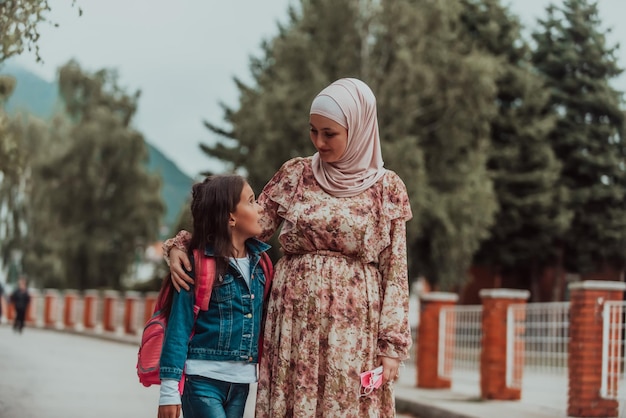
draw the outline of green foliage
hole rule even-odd
[[[46,14],[51,10],[49,4],[49,0],[2,0],[0,3],[0,63],[12,56],[20,54],[26,50],[30,51],[34,51],[38,61],[42,60],[39,54],[39,47],[37,43],[39,41],[40,35],[38,28],[41,23],[48,23],[57,25],[51,22],[46,18]],[[82,14],[82,10],[79,8],[77,13]],[[75,0],[73,0],[71,5],[75,5]]]
[[[59,260],[64,278],[62,285],[79,289],[94,288],[120,288],[121,279],[134,261],[136,247],[142,248],[156,237],[163,208],[159,195],[160,183],[158,177],[148,174],[145,168],[146,150],[142,135],[130,127],[138,95],[129,96],[117,86],[114,73],[104,70],[91,74],[86,73],[73,61],[60,69],[60,91],[69,114],[69,124],[59,124],[50,136],[55,142],[56,152],[51,152],[36,168],[37,181],[32,195],[38,212],[47,214],[48,222],[41,218],[28,229],[29,241],[48,240],[55,245],[49,252]],[[30,253],[25,259],[25,268],[41,271],[43,262],[36,253]],[[53,276],[41,276],[43,286],[55,280]]]
[[[6,103],[6,110],[9,117],[24,114],[29,114],[42,119],[50,123],[55,114],[63,113],[63,107],[58,96],[59,85],[57,81],[49,82],[42,79],[35,74],[17,65],[7,64],[1,69],[4,74],[11,74],[7,78],[15,78],[16,82],[14,92]],[[167,207],[162,222],[166,225],[168,230],[163,230],[161,238],[168,236],[171,232],[177,216],[189,194],[193,179],[184,173],[167,157],[150,143],[146,141],[148,156],[146,166],[150,172],[158,174],[162,179],[161,197]],[[0,96],[2,86],[0,81]],[[1,163],[0,167],[7,167]]]
[[[388,167],[394,167],[407,182],[417,224],[409,225],[410,258],[413,275],[418,272],[443,289],[450,289],[463,284],[473,255],[481,241],[486,237],[496,208],[491,179],[485,168],[489,142],[489,121],[494,112],[496,61],[481,51],[475,50],[460,30],[460,2],[434,2],[426,0],[384,1],[378,30],[373,65],[380,80],[375,89],[379,98],[380,123],[384,138],[394,145],[386,148],[385,159]],[[399,152],[390,151],[395,146]]]
[[[538,268],[554,262],[558,243],[569,224],[571,213],[564,206],[566,191],[557,185],[561,166],[550,146],[548,135],[554,124],[554,117],[544,111],[550,96],[540,76],[536,75],[530,62],[529,48],[521,37],[519,20],[496,0],[464,0],[462,19],[465,29],[477,47],[486,51],[500,61],[496,80],[497,90],[497,114],[491,121],[491,143],[488,166],[493,178],[499,207],[496,222],[492,227],[489,239],[483,242],[475,257],[475,262],[503,271],[516,271],[527,277]]]
[[[253,85],[245,85],[236,79],[240,92],[239,109],[225,108],[225,121],[232,127],[227,130],[207,122],[212,132],[220,136],[214,145],[203,145],[202,149],[211,156],[230,163],[232,169],[244,169],[257,192],[285,161],[295,156],[310,155],[315,151],[306,137],[310,102],[318,91],[340,77],[358,77],[368,83],[377,95],[385,164],[404,179],[410,194],[415,219],[409,225],[410,258],[414,274],[423,273],[447,287],[463,281],[473,253],[486,235],[493,218],[495,203],[491,182],[485,167],[489,130],[488,119],[494,112],[495,85],[493,81],[496,64],[489,56],[472,50],[471,45],[458,41],[459,2],[395,1],[318,0],[301,2],[299,10],[291,9],[289,22],[280,28],[279,35],[263,45],[264,56],[251,61]]]
[[[51,10],[47,0],[5,0],[0,2],[0,62],[4,61],[11,56],[20,54],[26,49],[30,50],[34,49],[39,60],[39,48],[37,44],[39,37],[38,27],[39,23],[46,21],[45,14]]]
[[[540,21],[540,28],[533,35],[537,45],[533,57],[536,68],[543,76],[551,94],[546,110],[556,117],[556,125],[550,134],[551,145],[562,165],[559,184],[567,189],[569,194],[568,206],[573,212],[573,220],[564,240],[565,264],[569,271],[580,273],[602,270],[606,265],[623,270],[626,259],[626,209],[624,192],[626,187],[624,121],[622,94],[611,88],[609,82],[623,71],[616,65],[615,48],[608,48],[595,3],[584,0],[565,0],[562,9],[552,6],[547,9],[547,17]]]

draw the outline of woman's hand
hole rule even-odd
[[[159,406],[158,414],[158,418],[176,418],[180,417],[181,409],[181,405],[179,404],[177,405],[163,405]]]
[[[189,284],[193,284],[194,280],[187,274],[187,271],[191,271],[191,265],[187,253],[175,247],[171,249],[169,254],[171,279],[176,290],[179,291],[182,287],[186,290],[190,290]]]
[[[389,381],[393,381],[392,382],[397,380],[399,376],[399,369],[401,362],[398,358],[385,357],[381,356],[379,358],[379,364],[383,366],[383,385]]]

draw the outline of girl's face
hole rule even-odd
[[[233,226],[232,230],[233,238],[240,238],[244,240],[261,234],[262,230],[261,226],[259,222],[261,218],[262,208],[256,201],[254,193],[249,184],[245,182],[241,195],[240,200],[237,205],[234,212],[230,213],[230,221]]]
[[[310,137],[313,144],[317,150],[322,161],[329,163],[337,162],[343,155],[347,147],[348,141],[348,130],[338,123],[326,117],[315,114],[310,114]]]

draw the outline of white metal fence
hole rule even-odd
[[[463,373],[455,373],[455,379],[467,376],[472,380],[478,380],[480,363],[482,332],[482,305],[467,305],[460,306],[445,307],[441,309],[439,320],[439,356],[438,373],[440,377],[451,379],[455,370]]]
[[[624,316],[626,312],[626,302],[622,301],[608,301],[604,304],[603,313],[602,361],[601,388],[601,396],[608,399],[622,400],[626,399],[626,394],[624,390]]]

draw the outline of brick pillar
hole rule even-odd
[[[94,290],[87,290],[84,294],[83,324],[85,329],[90,330],[95,329],[96,323],[96,311],[98,299],[98,292]]]
[[[452,293],[440,292],[431,292],[420,296],[420,318],[418,328],[416,347],[417,369],[417,387],[424,388],[441,388],[443,389],[451,387],[451,379],[440,376],[438,368],[439,362],[444,360],[440,356],[444,347],[439,347],[440,337],[440,312],[443,307],[450,306],[454,306],[458,300],[458,295]]]
[[[521,388],[507,387],[507,313],[509,305],[525,303],[531,293],[526,290],[504,289],[482,289],[479,294],[482,300],[483,311],[482,316],[482,334],[480,366],[480,382],[482,399],[491,400],[521,400]],[[514,361],[523,361],[523,356],[516,355],[514,351],[524,349],[520,344],[515,344],[509,354],[510,368]]]
[[[57,316],[57,305],[59,298],[59,294],[58,290],[54,289],[45,289],[44,294],[44,327],[55,327],[58,319]]]
[[[125,334],[133,335],[137,335],[137,320],[136,322],[137,309],[139,298],[139,293],[137,292],[128,291],[125,293],[124,314],[124,330]]]
[[[622,282],[604,281],[583,281],[569,284],[570,296],[570,340],[568,348],[569,391],[568,396],[568,417],[618,417],[618,400],[603,399],[600,394],[602,383],[602,364],[603,310],[605,301],[621,301],[626,288],[626,284]],[[621,324],[623,320],[620,315],[615,320]]]
[[[38,318],[39,313],[38,312],[38,304],[41,298],[41,294],[39,290],[35,289],[29,289],[29,293],[31,297],[31,299],[26,315],[26,323],[33,325],[37,325],[38,319],[43,321],[43,318]]]
[[[104,331],[112,332],[116,331],[116,307],[119,296],[119,291],[108,290],[104,292],[103,321],[103,327]]]
[[[149,292],[145,295],[144,302],[144,311],[143,318],[145,323],[152,317],[158,296],[158,292]]]
[[[64,291],[63,319],[64,328],[73,329],[76,324],[76,306],[77,294],[76,290],[70,289]]]

